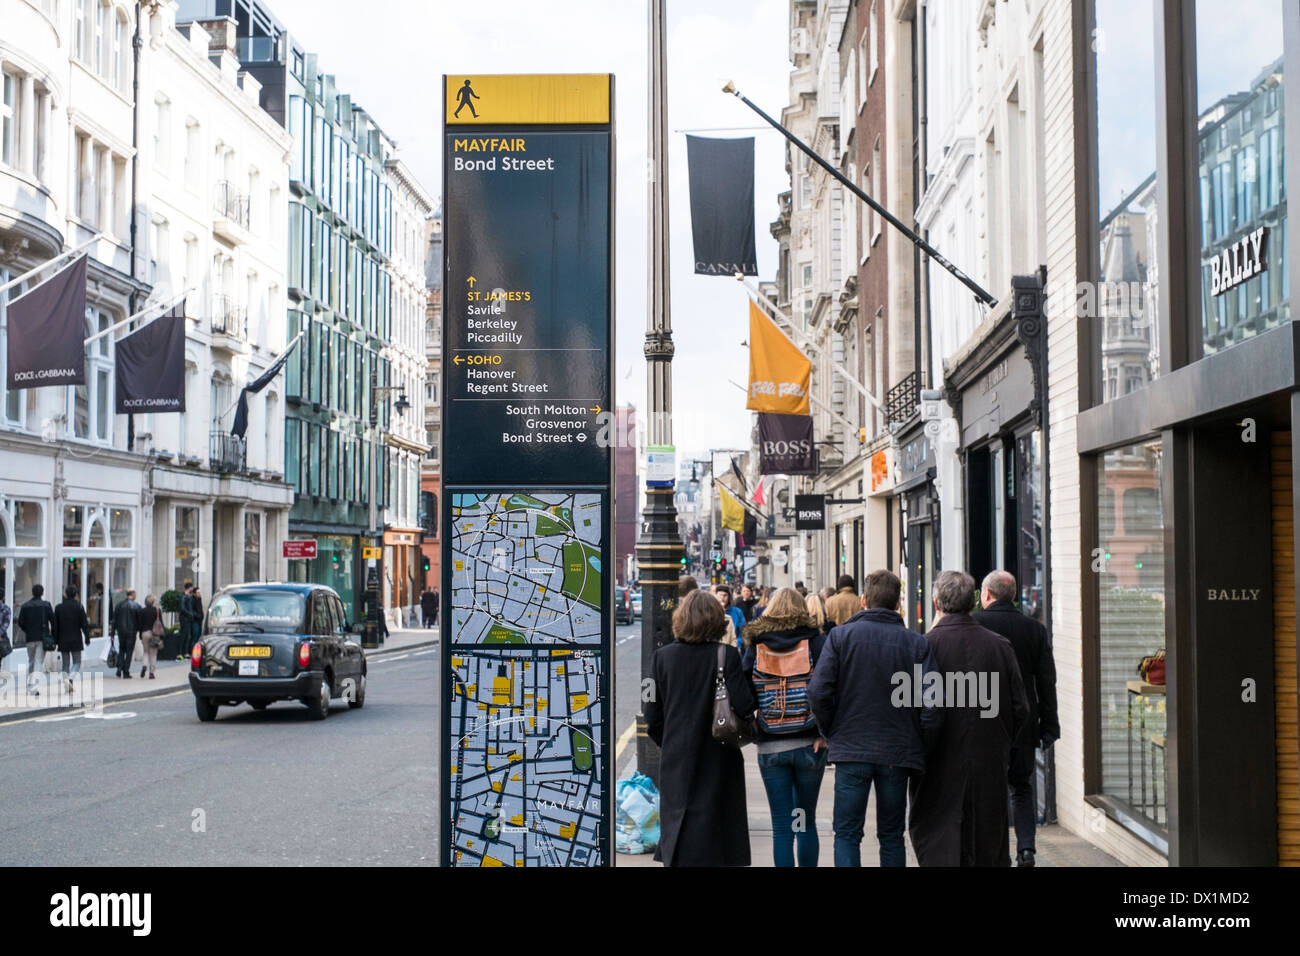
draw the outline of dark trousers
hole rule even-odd
[[[880,863],[881,867],[906,867],[906,855],[903,836],[906,819],[909,774],[906,768],[870,763],[845,762],[836,764],[833,818],[834,839],[834,859],[836,867],[861,867],[860,851],[870,791],[874,782],[877,798],[876,813]]]
[[[134,633],[118,635],[118,660],[117,674],[122,677],[129,673],[135,645],[136,637]]]
[[[1016,838],[1016,852],[1023,850],[1035,850],[1036,808],[1034,777],[1032,772],[1025,780],[1013,780],[1009,782],[1011,811]]]
[[[430,611],[425,611],[423,617],[423,623],[425,628],[431,628],[435,626],[435,622],[436,616],[434,612]]]

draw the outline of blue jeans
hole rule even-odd
[[[814,753],[810,744],[801,748],[772,754],[759,754],[759,769],[766,790],[772,822],[774,866],[779,867],[795,867],[795,842],[798,848],[798,866],[803,867],[816,867],[818,863],[819,845],[815,822],[817,800],[826,764],[827,750]]]
[[[834,860],[837,867],[861,867],[860,848],[871,786],[874,780],[877,799],[877,836],[880,848],[880,863],[882,867],[904,867],[906,863],[903,836],[906,818],[908,771],[904,768],[872,763],[851,762],[836,764],[833,820],[834,838]]]

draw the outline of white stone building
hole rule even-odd
[[[385,606],[400,626],[419,626],[419,597],[424,584],[421,557],[420,490],[421,464],[429,448],[424,412],[428,363],[426,356],[426,220],[433,213],[434,202],[402,160],[388,160],[384,166],[392,189],[391,226],[392,248],[389,263],[393,336],[381,354],[390,361],[391,384],[399,390],[389,396],[405,395],[411,407],[402,415],[392,415],[385,439],[388,446],[390,487],[384,517],[384,542]]]
[[[292,493],[281,481],[283,409],[275,383],[251,401],[248,445],[210,439],[219,413],[283,346],[283,206],[289,137],[258,109],[256,88],[233,68],[218,39],[193,26],[177,31],[172,3],[144,3],[140,45],[134,45],[136,5],[95,0],[3,0],[0,4],[0,69],[3,79],[0,167],[0,283],[102,233],[89,250],[86,334],[101,331],[191,285],[196,289],[187,299],[187,411],[182,415],[115,415],[114,344],[126,328],[87,346],[87,386],[7,392],[0,403],[0,568],[6,600],[23,600],[38,581],[52,595],[70,583],[79,587],[97,630],[105,629],[110,607],[128,587],[157,594],[193,577],[205,590],[249,577],[283,577],[278,545]],[[0,303],[0,365],[7,329]]]

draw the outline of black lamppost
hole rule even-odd
[[[378,503],[377,482],[378,458],[380,446],[379,409],[380,396],[396,391],[399,395],[393,407],[400,416],[412,407],[407,399],[404,386],[379,386],[378,381],[378,369],[371,371],[370,398],[371,449],[369,475],[369,524],[367,537],[371,548],[382,549],[382,535],[378,523]],[[378,647],[380,643],[379,624],[381,609],[379,596],[380,584],[380,572],[378,558],[370,557],[365,560],[366,572],[366,584],[364,596],[365,619],[363,641],[363,647]]]

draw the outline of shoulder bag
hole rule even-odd
[[[712,737],[724,746],[738,748],[753,741],[755,735],[752,717],[741,718],[735,712],[731,704],[725,678],[726,645],[719,643],[718,648],[712,728]]]
[[[161,613],[159,609],[154,607],[154,620],[151,626],[148,641],[149,648],[157,649],[162,647],[164,642],[165,628],[161,619]]]

